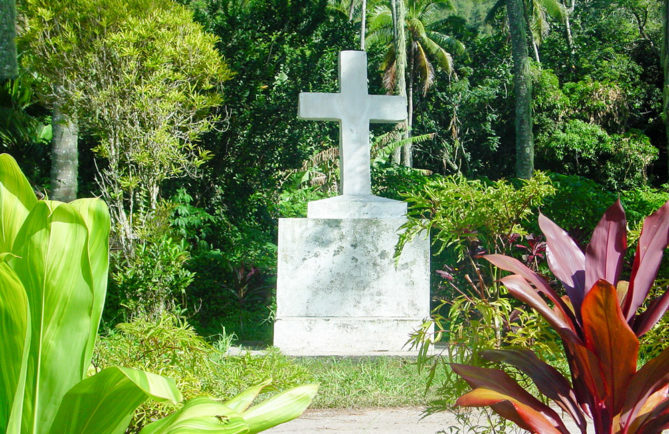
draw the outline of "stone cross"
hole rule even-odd
[[[341,51],[339,57],[339,71],[340,93],[333,94],[323,93],[300,93],[298,114],[300,118],[312,120],[339,121],[340,127],[340,169],[343,195],[371,195],[369,128],[369,122],[400,122],[407,118],[407,107],[406,96],[369,95],[367,84],[367,68],[366,51]]]

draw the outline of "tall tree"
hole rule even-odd
[[[404,23],[406,14],[405,5],[403,0],[391,0],[391,7],[393,23],[393,29],[394,49],[397,54],[396,59],[396,85],[394,90],[401,96],[406,96],[407,87],[406,86],[406,68],[407,64],[406,53],[406,35]],[[410,160],[411,150],[411,144],[407,143],[403,148],[398,147],[393,153],[393,163],[400,165],[402,158],[402,152]],[[410,131],[408,126],[408,122],[405,121],[403,138],[407,140],[410,136]]]
[[[386,46],[386,57],[382,66],[385,71],[384,85],[388,91],[395,91],[404,62],[402,56],[406,54],[407,63],[406,86],[406,93],[408,100],[408,111],[407,128],[410,135],[413,122],[414,100],[414,88],[417,83],[424,96],[432,86],[435,78],[434,63],[450,75],[454,73],[452,53],[461,53],[465,47],[458,41],[441,31],[441,25],[453,9],[451,0],[398,0],[397,26],[393,25],[393,13],[388,5],[382,5],[376,8],[370,22],[369,42],[379,42]],[[401,26],[402,21],[406,30],[407,40],[406,50],[400,54],[400,45],[395,43],[395,27]],[[403,150],[403,164],[410,168],[412,164],[412,151],[410,145],[406,145]],[[405,6],[406,14],[403,21],[400,17]]]
[[[534,170],[534,142],[532,128],[532,115],[531,111],[532,91],[532,83],[528,53],[528,34],[526,26],[525,11],[523,0],[506,0],[507,12],[511,41],[514,75],[515,116],[516,168],[516,177],[530,179]]]
[[[16,32],[15,28],[16,8],[15,0],[0,0],[0,81],[15,77],[18,73],[17,60],[16,56],[17,54],[15,40]]]

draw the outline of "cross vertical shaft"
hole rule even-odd
[[[339,121],[340,127],[340,139],[339,143],[342,190],[344,195],[371,195],[369,128],[369,122],[399,122],[407,118],[406,98],[401,96],[368,95],[366,53],[362,51],[341,51],[339,58],[339,70],[340,92],[335,94],[319,93],[300,93],[298,114],[300,118],[312,120]]]

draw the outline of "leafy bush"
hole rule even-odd
[[[632,130],[624,134],[609,134],[600,126],[573,118],[548,136],[540,136],[537,140],[537,156],[540,167],[568,174],[585,176],[604,185],[609,189],[616,191],[627,188],[640,187],[648,182],[647,170],[651,163],[657,159],[658,149],[651,145],[648,137],[639,131]]]
[[[193,282],[195,274],[184,267],[190,256],[184,242],[178,242],[169,236],[165,235],[154,241],[145,241],[137,244],[133,256],[128,258],[124,257],[120,252],[113,256],[111,277],[112,281],[111,292],[115,295],[109,304],[113,303],[124,308],[120,313],[112,306],[112,311],[126,319],[144,315],[156,318],[166,311],[177,312],[186,306],[186,288]]]
[[[626,218],[618,200],[601,219],[584,254],[564,231],[547,217],[540,215],[539,223],[547,239],[547,249],[550,268],[566,289],[567,297],[561,298],[547,281],[515,259],[501,255],[485,256],[491,263],[514,274],[500,279],[514,297],[528,304],[543,316],[560,335],[571,372],[571,382],[529,350],[497,350],[484,353],[485,358],[510,364],[532,379],[538,390],[572,417],[582,433],[587,433],[586,417],[591,417],[596,433],[658,433],[669,426],[669,347],[638,370],[639,337],[649,331],[662,317],[669,307],[669,289],[652,300],[646,300],[659,268],[663,252],[669,243],[669,201],[644,221],[629,281],[620,280],[626,246]],[[469,383],[473,390],[458,399],[457,404],[467,406],[489,405],[500,415],[533,432],[568,433],[562,420],[555,411],[528,393],[501,370],[454,364],[453,369]],[[636,312],[643,304],[647,306],[643,312]],[[552,309],[542,295],[553,303]]]
[[[617,196],[601,185],[589,179],[576,175],[564,175],[550,172],[549,176],[556,192],[546,198],[541,207],[543,213],[551,216],[554,221],[572,235],[578,242],[587,241],[587,237],[595,227],[600,217]],[[531,232],[538,233],[540,229],[534,220],[526,225]],[[564,206],[568,203],[576,203],[580,204],[578,212],[574,212],[572,208]]]
[[[115,330],[98,342],[93,360],[96,370],[117,364],[160,373],[174,379],[186,400],[204,395],[228,399],[240,393],[252,384],[259,384],[272,377],[273,390],[290,387],[312,380],[305,369],[293,364],[276,352],[271,352],[265,357],[226,357],[217,343],[211,344],[201,338],[185,320],[172,314],[164,313],[156,319],[137,318],[133,322],[118,324]],[[170,403],[147,402],[136,411],[130,423],[130,432],[137,432],[146,424],[166,416],[178,407]],[[227,336],[221,335],[219,340],[225,340]]]

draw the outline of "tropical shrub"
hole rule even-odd
[[[646,300],[660,266],[663,252],[669,242],[669,202],[645,220],[638,243],[629,281],[620,280],[626,247],[626,218],[619,200],[606,212],[598,224],[584,254],[562,228],[543,215],[539,216],[539,224],[547,240],[547,256],[550,269],[566,289],[567,297],[560,297],[544,278],[514,258],[495,254],[485,256],[493,265],[514,273],[501,279],[511,295],[533,307],[558,333],[564,346],[571,376],[571,383],[553,367],[540,360],[532,351],[508,349],[486,351],[483,355],[488,360],[506,362],[530,377],[540,392],[571,416],[583,434],[587,431],[587,417],[591,418],[596,433],[658,433],[669,425],[669,348],[637,370],[640,337],[651,329],[662,317],[669,306],[669,289],[651,300]],[[491,406],[494,411],[525,429],[538,433],[568,433],[564,423],[555,411],[524,390],[502,370],[455,364],[452,368],[469,383],[473,390],[458,399],[457,404],[464,406]]]
[[[135,249],[130,257],[125,257],[119,253],[113,256],[111,276],[112,280],[110,291],[117,300],[110,300],[112,309],[123,318],[128,319],[143,315],[153,318],[157,318],[164,312],[177,312],[186,307],[186,288],[193,282],[195,274],[187,269],[185,265],[190,256],[184,242],[175,241],[170,235],[165,235],[156,240],[149,240],[136,243]]]
[[[105,203],[96,199],[80,199],[69,204],[53,201],[38,201],[27,180],[12,157],[4,153],[0,158],[0,321],[3,325],[0,352],[3,367],[0,379],[0,429],[8,433],[31,432],[121,433],[125,430],[134,409],[148,398],[178,402],[182,397],[173,380],[131,368],[109,367],[87,378],[103,307],[107,283],[108,260],[109,214]],[[170,418],[145,428],[147,432],[172,432],[178,422],[182,427],[205,426],[231,432],[258,431],[298,416],[308,405],[316,391],[316,386],[304,386],[284,392],[257,406],[248,408],[254,398],[267,383],[262,383],[224,404],[204,397],[190,401]]]

